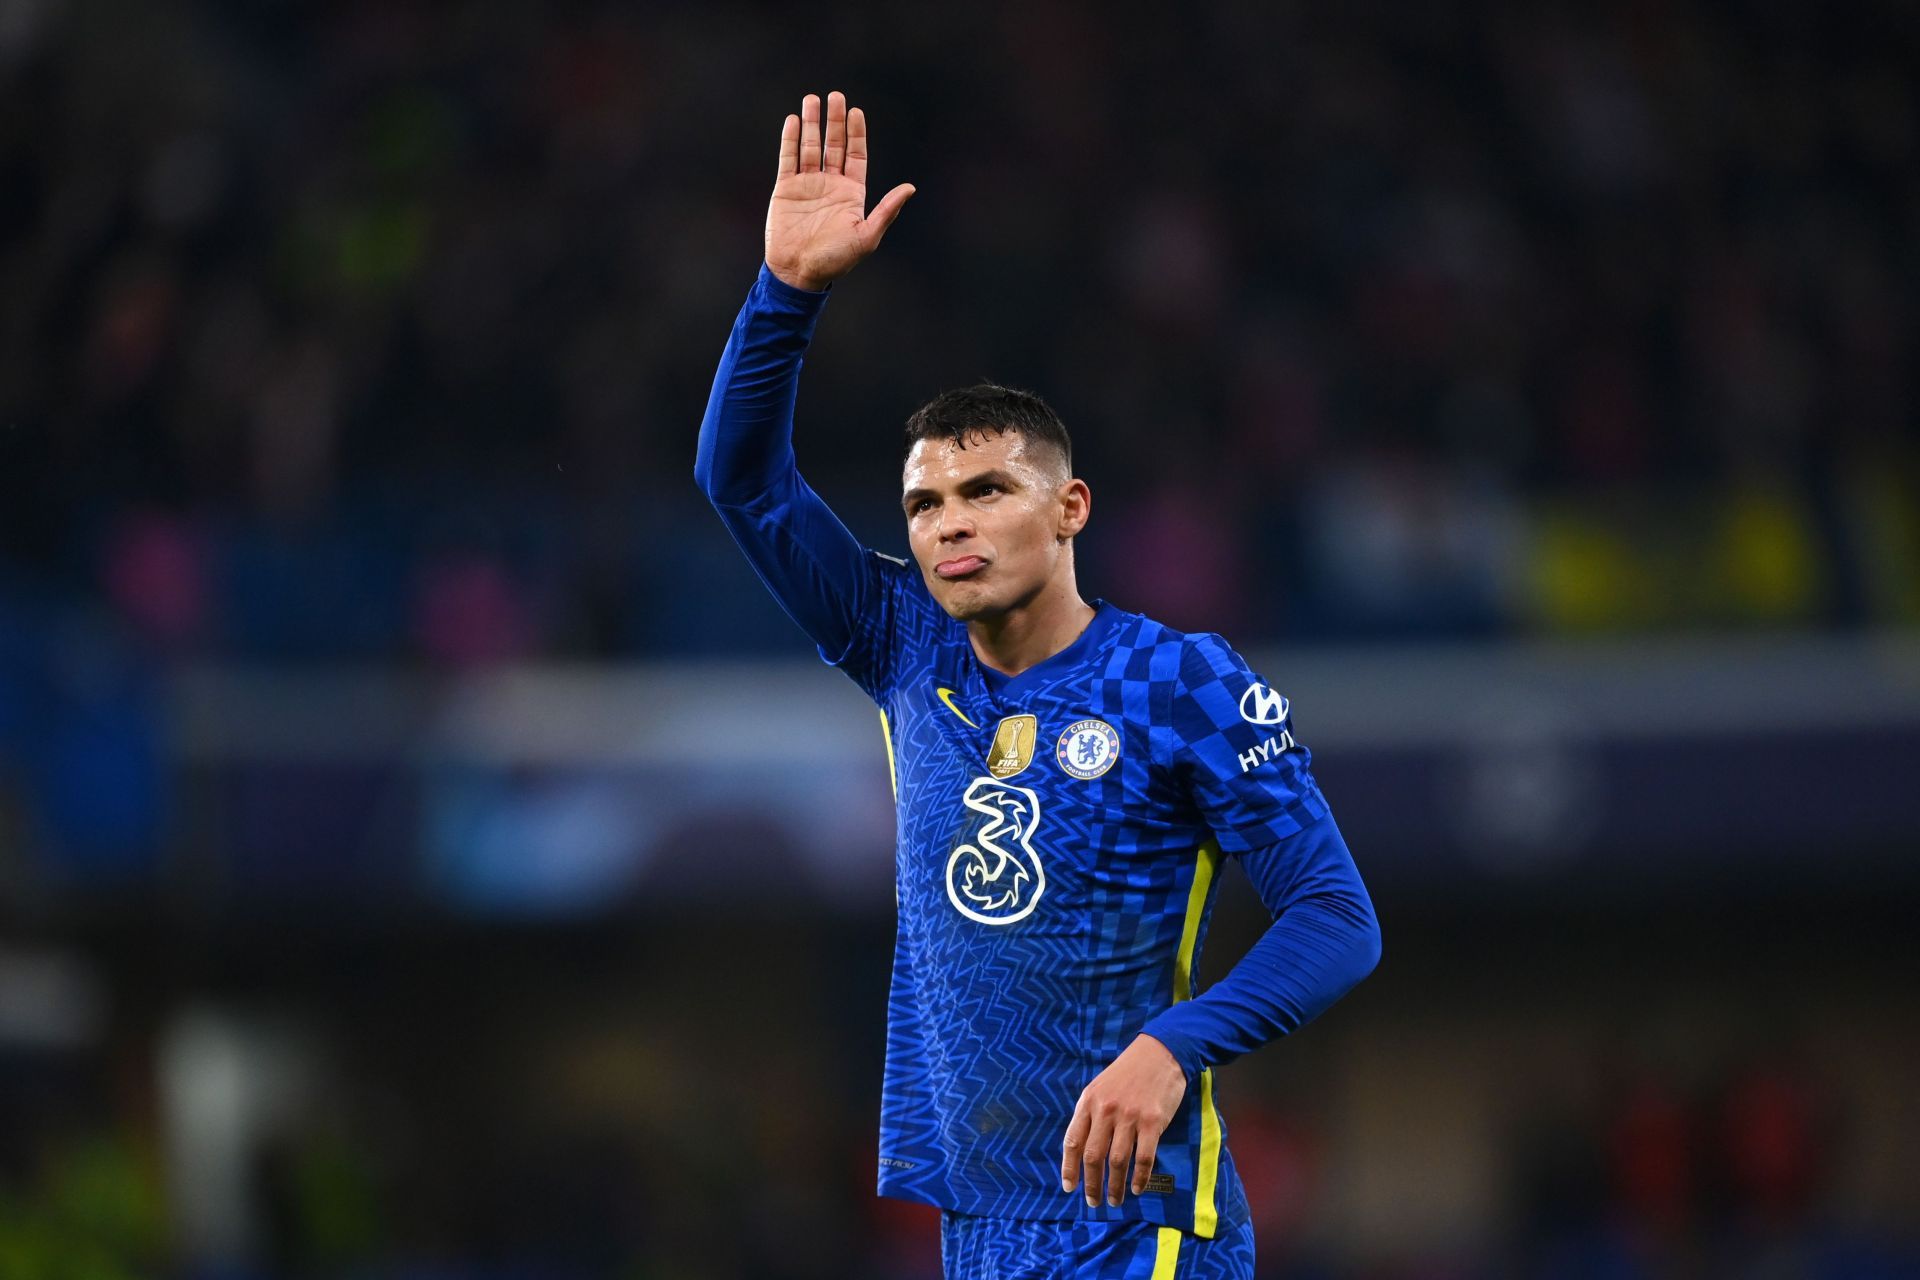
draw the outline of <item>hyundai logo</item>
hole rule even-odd
[[[1246,721],[1259,725],[1277,725],[1286,720],[1289,712],[1288,700],[1265,685],[1256,683],[1252,685],[1243,693],[1239,706],[1240,713]]]

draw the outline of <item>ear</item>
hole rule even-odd
[[[1091,497],[1089,488],[1085,481],[1076,477],[1066,480],[1057,492],[1061,508],[1056,530],[1056,540],[1062,541],[1075,536],[1084,528],[1090,516]]]

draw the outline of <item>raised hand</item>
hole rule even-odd
[[[778,175],[768,213],[765,251],[766,263],[778,279],[797,288],[820,291],[872,254],[916,187],[903,183],[890,190],[868,215],[865,210],[867,151],[865,114],[858,108],[848,110],[844,94],[834,90],[827,97],[824,147],[821,134],[821,102],[818,95],[805,95],[800,116],[788,115],[783,124]]]

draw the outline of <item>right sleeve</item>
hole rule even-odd
[[[885,678],[879,635],[885,635],[886,571],[901,563],[865,549],[798,473],[792,445],[792,426],[799,371],[817,319],[830,293],[800,290],[782,282],[763,264],[723,352],[699,435],[694,478],[758,575],[784,609],[818,647],[823,660],[843,669],[874,697]]]

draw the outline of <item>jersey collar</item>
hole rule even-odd
[[[973,651],[970,639],[964,638],[968,659],[994,701],[1003,704],[1013,704],[1038,687],[1045,685],[1080,666],[1099,646],[1103,638],[1119,620],[1122,611],[1102,598],[1095,597],[1090,603],[1096,612],[1081,633],[1066,647],[1015,675],[1010,676],[993,670],[980,661]]]

